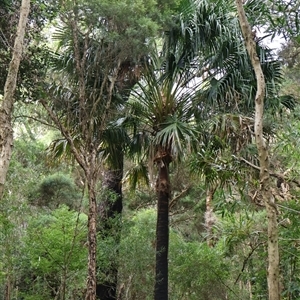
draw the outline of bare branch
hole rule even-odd
[[[169,205],[169,209],[171,209],[176,203],[179,199],[185,196],[188,192],[190,190],[191,186],[189,185],[187,188],[182,191],[175,197],[170,201]]]
[[[60,129],[60,128],[52,124],[46,122],[40,119],[36,118],[32,116],[24,115],[19,115],[14,117],[15,119],[24,118],[30,119],[40,123],[48,127],[51,127],[56,129]]]
[[[75,145],[74,144],[74,140],[67,129],[66,129],[62,123],[48,105],[45,100],[41,99],[40,102],[43,106],[47,112],[49,116],[60,130],[62,134],[67,140],[70,144],[71,150],[76,160],[83,169],[86,174],[88,174],[88,165],[85,160],[84,158],[85,156],[81,153],[79,153]]]

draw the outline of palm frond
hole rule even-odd
[[[161,124],[162,128],[156,135],[153,142],[157,145],[160,145],[166,148],[171,148],[171,154],[175,160],[180,161],[180,158],[183,157],[183,154],[187,154],[191,152],[191,149],[195,147],[195,142],[197,138],[198,133],[195,128],[195,124],[193,122],[189,123],[183,122],[175,115],[173,116],[169,116],[165,122]]]
[[[75,160],[71,152],[71,148],[69,142],[64,138],[59,138],[52,141],[46,151],[47,155],[47,159],[50,163],[54,163],[54,164],[64,160],[71,161]],[[78,140],[74,140],[75,143],[78,143]]]
[[[138,183],[143,182],[148,186],[149,185],[149,181],[148,168],[142,161],[139,161],[138,163],[129,169],[126,173],[124,177],[124,181],[129,183],[130,189],[135,191],[138,184]]]

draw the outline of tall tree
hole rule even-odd
[[[10,160],[12,153],[13,139],[12,118],[14,103],[14,96],[15,92],[18,73],[20,62],[22,58],[23,48],[24,39],[27,21],[30,9],[30,0],[22,0],[19,14],[20,16],[18,25],[17,29],[17,33],[13,50],[11,61],[9,65],[8,72],[5,84],[4,91],[3,99],[1,100],[0,115],[0,125],[1,123],[0,132],[0,179],[0,199],[3,195],[5,182]]]
[[[202,83],[197,88],[197,97],[193,98],[193,93],[188,101],[192,102],[193,110],[191,119],[202,124],[216,115],[243,109],[247,114],[254,105],[254,95],[256,91],[252,84],[255,78],[241,37],[241,33],[234,12],[234,1],[184,1],[179,19],[179,27],[174,19],[173,27],[166,34],[166,41],[164,48],[166,54],[165,69],[166,73],[175,69],[198,70],[197,76],[202,75]],[[262,61],[264,62],[264,71],[269,82],[268,93],[271,100],[276,93],[276,84],[279,78],[279,65],[274,60],[267,49],[259,47]],[[155,294],[156,299],[167,299],[167,287],[160,276],[167,276],[166,268],[167,264],[165,261],[161,271],[156,263],[156,284],[161,290],[155,289],[162,294]],[[162,217],[165,227],[157,227],[157,240],[161,228],[165,228],[168,221],[166,212]],[[157,263],[167,257],[160,255],[161,247],[157,249]],[[169,154],[166,158],[167,163],[160,164],[168,167],[174,156]],[[199,140],[207,135],[207,129],[203,127],[200,131]],[[147,97],[155,103],[155,95],[165,95],[161,92],[153,92],[155,94]],[[169,182],[165,172],[160,174],[162,179],[168,186]],[[158,222],[160,212],[164,212],[158,204]],[[168,112],[170,116],[176,115],[176,108],[172,112]],[[164,150],[163,153],[169,153],[171,146]],[[160,124],[158,117],[154,117],[156,124]],[[169,191],[165,190],[165,198],[169,197]],[[163,231],[165,241],[167,234],[167,230]],[[147,81],[149,89],[154,85]],[[160,126],[156,126],[157,133],[161,130]],[[156,188],[163,190],[158,183]],[[155,116],[158,109],[154,112],[150,115]],[[232,119],[241,120],[233,115]],[[228,116],[224,117],[225,124]],[[153,104],[147,106],[153,108]],[[189,82],[186,80],[182,85]],[[236,149],[240,146],[235,144]],[[251,137],[246,139],[251,141]],[[172,138],[170,144],[174,142]],[[201,148],[202,143],[198,143]],[[148,124],[151,124],[149,119]]]
[[[217,5],[208,1],[199,2],[195,1],[183,1],[180,17],[174,21],[173,27],[167,31],[163,51],[163,63],[153,59],[139,87],[141,92],[134,95],[138,98],[129,104],[134,107],[133,114],[139,121],[142,129],[138,132],[140,136],[140,141],[148,142],[148,149],[151,163],[157,167],[157,180],[155,188],[157,195],[156,259],[156,275],[154,299],[168,299],[168,248],[169,226],[169,201],[171,193],[170,178],[170,167],[171,163],[184,157],[183,153],[186,145],[191,145],[196,136],[195,125],[199,115],[208,104],[204,103],[195,80],[195,75],[210,69],[216,77],[220,69],[216,66],[222,64],[223,57],[228,58],[232,51],[237,49],[228,48],[229,43],[223,43],[222,36],[230,33],[229,27],[236,30],[226,6],[221,0]],[[214,52],[222,42],[224,47],[217,58]],[[214,77],[208,85],[218,82]],[[146,139],[145,134],[150,131],[150,139]],[[232,77],[227,80],[232,82]],[[216,91],[216,86],[211,89]]]
[[[245,44],[255,73],[257,84],[257,89],[255,99],[255,138],[258,152],[260,168],[260,190],[266,207],[268,226],[268,274],[267,276],[268,282],[269,300],[280,300],[279,269],[279,259],[278,236],[277,209],[274,196],[272,195],[269,171],[269,158],[268,147],[264,139],[263,130],[264,102],[266,87],[265,79],[259,59],[256,50],[256,43],[253,37],[252,30],[247,19],[242,0],[236,0],[236,4],[241,28],[245,40]]]
[[[159,300],[168,299],[168,259],[169,237],[169,201],[171,196],[170,169],[171,163],[182,159],[185,152],[192,146],[196,139],[196,132],[195,123],[192,118],[192,98],[195,96],[196,88],[191,88],[188,83],[193,82],[194,75],[183,68],[178,68],[175,62],[170,65],[170,69],[164,67],[166,63],[162,57],[153,58],[146,69],[142,80],[139,84],[137,89],[130,100],[129,105],[131,109],[129,119],[133,120],[135,125],[133,134],[135,138],[140,143],[135,143],[136,150],[147,152],[152,168],[156,167],[157,173],[155,188],[157,196],[156,253],[156,275],[154,293],[154,299]]]
[[[156,3],[136,1],[129,4],[125,1],[81,1],[75,5],[66,3],[60,13],[61,26],[54,35],[59,40],[59,49],[53,57],[52,85],[49,90],[49,95],[40,101],[62,134],[72,154],[83,170],[87,184],[89,196],[89,232],[89,269],[86,299],[94,299],[98,296],[104,299],[114,299],[116,282],[112,282],[112,286],[98,284],[98,294],[97,293],[96,239],[97,231],[97,212],[101,210],[99,206],[97,211],[96,189],[102,170],[102,159],[105,152],[104,146],[106,126],[120,113],[123,103],[128,98],[128,91],[133,86],[140,74],[140,67],[148,52],[148,43],[156,34],[159,27],[156,21],[158,12]],[[120,174],[118,173],[118,192],[120,192]],[[122,171],[122,167],[118,166],[118,172]],[[110,215],[115,208],[111,207]],[[123,158],[119,156],[121,165]],[[118,205],[119,212],[122,207]],[[121,198],[116,203],[120,204]],[[105,217],[101,218],[105,223]],[[117,142],[113,147],[117,147]]]

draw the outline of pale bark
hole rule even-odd
[[[260,170],[260,188],[266,208],[268,225],[268,272],[267,276],[268,286],[269,300],[280,300],[279,260],[278,239],[277,209],[270,187],[269,160],[268,148],[263,137],[263,126],[264,100],[266,87],[264,75],[261,66],[256,50],[256,44],[253,38],[252,31],[246,16],[245,13],[242,0],[236,0],[236,2],[241,29],[245,40],[245,44],[256,76],[257,84],[257,90],[255,100],[255,138],[259,156]]]
[[[210,187],[208,187],[206,193],[206,205],[205,220],[205,224],[207,235],[207,239],[206,237],[207,244],[209,247],[213,247],[212,233],[212,229],[215,222],[215,218],[212,205],[213,198],[216,190],[216,187],[212,186]]]
[[[96,287],[97,283],[96,270],[96,262],[97,244],[97,240],[96,233],[97,235],[96,224],[97,209],[96,200],[96,184],[95,177],[97,180],[97,176],[91,176],[93,177],[87,180],[88,185],[89,199],[89,203],[88,226],[88,267],[87,288],[87,292],[84,300],[96,300]]]
[[[14,96],[16,88],[17,77],[19,69],[20,62],[22,57],[23,47],[26,25],[30,9],[30,0],[22,0],[20,11],[20,15],[14,47],[11,61],[9,67],[4,89],[4,93],[3,98],[1,102],[0,113],[0,198],[2,198],[3,194],[6,177],[12,153],[13,145],[13,137],[12,118],[14,102]]]

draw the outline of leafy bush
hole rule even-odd
[[[203,300],[207,299],[216,300],[226,299],[226,279],[228,276],[228,268],[225,264],[222,252],[217,249],[208,248],[207,243],[193,242],[186,242],[182,235],[171,229],[170,234],[169,265],[169,299]],[[153,295],[155,271],[155,242],[156,212],[152,209],[146,209],[138,212],[131,220],[124,224],[123,236],[120,247],[120,258],[119,262],[120,282],[121,289],[125,300],[134,299],[153,299]]]
[[[87,216],[69,210],[67,206],[62,206],[48,215],[40,215],[38,218],[32,219],[28,225],[26,240],[26,245],[28,264],[28,269],[20,286],[21,294],[27,299],[54,299],[58,294],[65,299],[71,299],[75,295],[79,296],[85,285],[87,253],[87,248],[85,247],[87,231]]]
[[[57,208],[59,205],[64,204],[73,209],[77,207],[81,199],[81,195],[72,178],[65,174],[56,173],[56,174],[51,175],[42,180],[37,189],[36,193],[30,197],[30,202],[36,205],[41,206],[46,206],[52,208]]]

